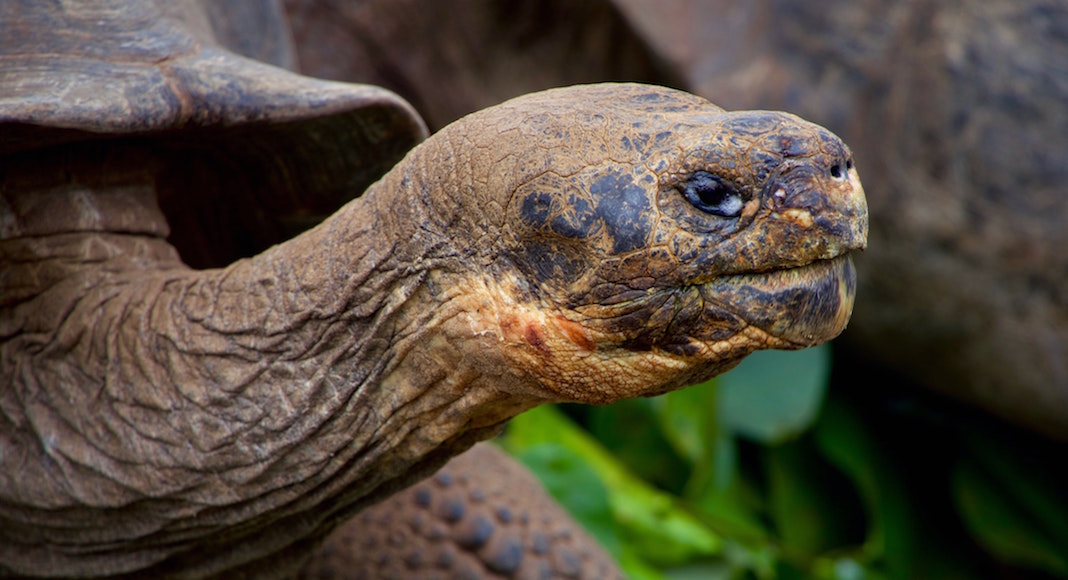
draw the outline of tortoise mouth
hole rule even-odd
[[[638,299],[590,306],[579,310],[585,325],[602,332],[622,337],[617,343],[627,350],[647,351],[653,348],[685,356],[714,353],[715,358],[735,358],[759,348],[799,349],[829,341],[842,332],[851,316],[856,288],[856,276],[851,258],[847,253],[831,258],[822,258],[804,264],[777,269],[720,276],[707,281],[673,290],[647,293]]]
[[[788,343],[780,348],[802,348],[822,343],[834,338],[844,330],[852,313],[856,289],[856,275],[850,254],[846,253],[827,259],[821,259],[798,266],[756,273],[733,275],[707,283],[702,288],[708,298],[733,313],[748,324],[775,338]]]

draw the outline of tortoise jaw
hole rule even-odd
[[[709,300],[776,340],[770,346],[777,348],[802,348],[823,343],[837,336],[845,329],[852,312],[856,290],[856,274],[850,255],[846,253],[832,258],[816,260],[800,266],[757,273],[734,275],[714,280],[702,286],[702,293]]]

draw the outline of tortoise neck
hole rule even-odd
[[[234,563],[231,548],[266,554],[298,537],[313,537],[331,521],[406,483],[498,428],[505,420],[540,401],[511,387],[522,381],[486,357],[499,348],[496,335],[480,332],[464,314],[480,309],[463,286],[471,282],[452,242],[437,232],[451,217],[444,206],[429,223],[421,199],[433,194],[408,162],[320,225],[283,244],[222,269],[196,271],[183,266],[161,236],[82,231],[22,236],[0,242],[0,259],[12,249],[44,251],[60,235],[79,239],[82,248],[64,259],[54,248],[52,258],[78,263],[52,287],[0,304],[0,376],[12,378],[1,399],[0,445],[49,460],[25,462],[22,453],[0,454],[0,472],[19,472],[24,483],[0,482],[0,499],[24,506],[17,515],[0,514],[0,544],[14,545],[22,529],[40,530],[55,509],[79,509],[91,523],[77,533],[48,528],[79,554],[93,553],[102,569],[117,573],[200,546],[217,555],[202,564],[220,569]],[[154,250],[138,265],[136,248],[124,245],[115,256],[93,244],[106,238],[149,240]],[[0,280],[27,284],[39,274],[28,269],[12,275],[6,261]],[[129,181],[115,185],[138,193],[140,206],[150,208],[149,183],[130,189]],[[140,538],[118,547],[113,537]],[[70,473],[79,473],[80,486],[69,485]],[[52,341],[63,348],[39,348]]]
[[[453,445],[463,429],[490,428],[541,401],[506,388],[497,363],[472,354],[497,350],[485,336],[479,336],[465,314],[480,309],[469,291],[472,265],[463,261],[464,253],[442,232],[452,218],[424,201],[437,196],[422,176],[420,155],[408,158],[363,195],[314,228],[247,261],[238,262],[217,276],[222,281],[243,280],[241,294],[249,296],[248,280],[259,280],[253,287],[277,287],[277,299],[267,310],[272,316],[255,319],[254,327],[267,335],[286,335],[290,361],[304,357],[317,374],[306,378],[301,389],[321,381],[335,397],[321,399],[316,414],[363,415],[361,428],[345,432],[345,449],[363,449],[361,461],[400,461],[396,454],[406,455],[392,474],[404,473],[412,462],[442,446]],[[363,482],[371,482],[392,472],[381,465]],[[292,380],[278,385],[288,388],[299,384]],[[335,450],[335,456],[344,457],[344,450]]]

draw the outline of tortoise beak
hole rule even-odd
[[[845,329],[852,312],[856,291],[856,274],[850,255],[844,254],[831,259],[819,260],[803,266],[759,273],[730,276],[714,280],[702,286],[702,291],[707,303],[736,313],[748,323],[787,343],[784,348],[802,348],[822,343],[835,337]]]

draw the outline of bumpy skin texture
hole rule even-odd
[[[307,580],[376,579],[421,578],[425,579],[536,578],[608,579],[621,577],[612,559],[558,506],[528,471],[494,445],[481,443],[456,458],[431,477],[360,513],[337,529],[301,570],[300,577]]]
[[[649,42],[686,77],[688,88],[725,106],[784,108],[828,127],[850,142],[867,179],[872,210],[872,249],[859,260],[861,300],[843,344],[938,391],[978,405],[1002,417],[1061,440],[1068,440],[1068,254],[1068,163],[1068,4],[1057,0],[922,0],[913,2],[828,0],[798,3],[781,0],[616,0]]]
[[[190,271],[159,234],[77,229],[6,239],[0,245],[6,279],[2,316],[3,422],[0,426],[0,562],[14,574],[223,574],[240,567],[278,574],[340,520],[432,470],[524,409],[548,401],[606,402],[678,388],[721,372],[757,348],[799,348],[828,340],[844,328],[852,306],[855,279],[847,253],[865,245],[866,203],[847,148],[831,133],[787,114],[763,112],[728,113],[690,94],[642,85],[592,85],[528,95],[471,116],[431,137],[361,197],[298,238],[220,270]],[[152,212],[150,168],[119,147],[108,163],[131,167],[97,183],[69,165],[48,187],[48,195],[84,207],[119,199]],[[741,206],[732,218],[700,211],[680,192],[698,171],[717,175]],[[32,229],[38,182],[13,180],[5,192],[4,219]]]

